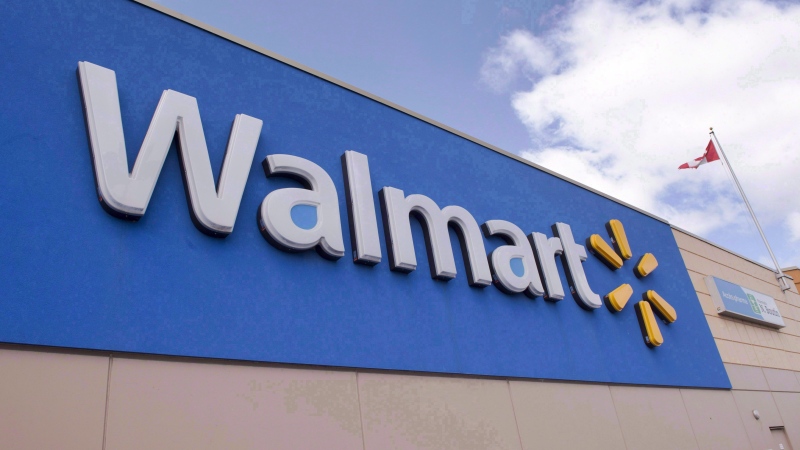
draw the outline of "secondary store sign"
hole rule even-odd
[[[773,298],[767,295],[709,275],[705,280],[720,315],[725,315],[757,323],[775,328],[783,328],[785,324]]]
[[[725,388],[730,385],[668,224],[365,96],[133,2],[78,0],[67,10],[33,0],[0,17],[0,29],[18,36],[0,70],[5,83],[0,110],[2,205],[0,224],[11,238],[0,241],[0,254],[9,270],[0,271],[0,341],[129,352],[346,367],[637,384]]]

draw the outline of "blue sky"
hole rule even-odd
[[[800,7],[797,3],[756,0],[550,1],[475,0],[378,2],[369,1],[269,0],[157,0],[164,5],[542,165],[662,217],[683,228],[755,260],[772,264],[721,163],[706,164],[696,171],[677,171],[677,166],[702,154],[708,139],[708,127],[712,125],[745,188],[782,266],[800,265],[800,42]]]

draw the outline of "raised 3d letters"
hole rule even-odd
[[[212,235],[225,237],[232,232],[262,126],[261,120],[242,114],[237,115],[233,124],[217,188],[215,185],[196,98],[171,90],[164,91],[156,109],[133,168],[129,173],[115,73],[111,70],[88,62],[79,62],[78,70],[99,199],[104,208],[112,214],[135,221],[144,215],[167,154],[177,130],[181,159],[185,176],[186,189],[189,194],[193,221],[200,230]]]
[[[380,241],[367,156],[357,152],[347,150],[342,157],[343,171],[344,176],[349,219],[351,242],[353,249],[353,256],[354,262],[369,265],[375,265],[381,261]]]
[[[545,299],[552,301],[558,301],[564,299],[564,294],[555,260],[555,256],[560,255],[563,251],[562,245],[558,237],[548,238],[543,234],[535,232],[529,235],[529,240],[535,252],[537,261],[546,289],[546,294]]]
[[[402,190],[385,186],[381,191],[381,199],[384,227],[390,258],[390,269],[409,273],[417,268],[410,223],[410,215],[414,214],[423,221],[429,247],[428,250],[432,277],[445,280],[453,279],[456,275],[456,268],[447,225],[452,223],[458,232],[467,270],[469,285],[483,287],[491,284],[491,274],[479,226],[469,212],[458,206],[448,206],[440,210],[436,203],[426,196],[415,194],[405,197]]]
[[[154,114],[133,168],[129,174],[115,73],[111,70],[88,62],[79,62],[78,69],[99,197],[104,209],[117,216],[137,221],[145,212],[176,131],[194,225],[208,234],[225,237],[232,232],[262,126],[261,120],[241,114],[235,117],[217,189],[214,180],[196,98],[170,90],[164,91]],[[445,280],[456,278],[456,269],[448,228],[452,224],[458,233],[470,285],[482,287],[491,285],[493,272],[499,289],[510,294],[524,292],[531,297],[542,296],[552,301],[563,300],[564,294],[554,256],[562,255],[569,282],[579,304],[586,309],[598,308],[603,302],[589,287],[582,265],[586,258],[586,248],[575,243],[569,226],[560,222],[554,225],[555,238],[532,232],[527,243],[523,232],[513,223],[492,219],[483,226],[487,236],[499,235],[510,244],[495,249],[487,260],[480,229],[470,213],[457,205],[441,209],[428,197],[416,194],[407,196],[400,190],[386,186],[380,193],[391,270],[410,272],[416,269],[416,259],[409,220],[413,214],[424,223],[432,277]],[[301,251],[314,248],[325,258],[335,260],[345,255],[336,187],[327,172],[312,162],[295,156],[278,154],[266,157],[264,165],[267,176],[284,175],[299,179],[307,188],[286,188],[273,191],[264,198],[258,213],[259,226],[265,238],[278,248],[289,251]],[[380,241],[367,156],[354,151],[345,151],[342,159],[354,262],[375,265],[381,261]],[[314,208],[315,224],[303,228],[292,219],[292,210],[296,207]],[[519,259],[523,273],[515,273],[511,263]]]
[[[344,254],[344,248],[339,211],[338,195],[334,184],[327,172],[312,162],[292,155],[279,154],[268,156],[263,163],[267,176],[284,175],[297,179],[309,188],[286,188],[275,190],[265,197],[259,209],[259,224],[262,234],[270,243],[283,250],[290,251],[300,251],[315,248],[321,256],[333,260],[341,258]],[[299,205],[306,205],[316,208],[316,223],[311,229],[304,229],[294,222],[291,215],[292,208]]]
[[[543,296],[544,292],[537,266],[531,247],[521,229],[510,222],[499,220],[490,220],[484,224],[483,229],[487,236],[500,236],[512,245],[501,246],[494,250],[489,257],[491,268],[496,280],[498,288],[507,293],[518,293],[523,292],[530,297]],[[514,273],[511,264],[513,259],[521,259],[524,274],[520,275]]]
[[[575,243],[570,226],[564,223],[556,223],[553,227],[554,233],[560,238],[563,250],[562,259],[567,273],[567,277],[579,304],[586,309],[594,309],[599,308],[603,304],[599,295],[592,292],[585,275],[582,264],[587,258],[586,250],[584,246]]]

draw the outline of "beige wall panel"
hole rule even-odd
[[[786,355],[788,360],[789,359],[790,360],[791,370],[795,371],[796,373],[800,373],[800,353],[788,353],[787,351]]]
[[[685,234],[678,232],[674,232],[679,248],[715,261],[722,265],[726,266],[737,271],[747,273],[762,280],[769,282],[774,282],[777,284],[774,271],[768,269],[729,252]]]
[[[756,366],[760,366],[760,363],[756,353],[755,347],[751,345],[730,341],[719,339],[715,339],[722,361],[727,363]]]
[[[519,431],[524,449],[607,449],[611,450],[624,449],[625,445],[608,385],[552,383],[525,381],[511,381],[511,390]]]
[[[791,304],[790,304],[789,308],[787,308],[791,310],[791,317],[788,317],[791,319],[796,321],[800,321],[800,309],[797,305]]]
[[[755,327],[748,323],[744,325],[745,329],[750,341],[753,345],[764,346],[771,346],[764,342],[764,337],[762,332],[760,328]]]
[[[791,305],[792,305],[797,308],[800,308],[800,294],[790,291],[786,291],[784,294],[786,301]],[[797,278],[795,278],[795,281],[797,281]],[[800,317],[796,318],[800,319]]]
[[[785,363],[784,367],[780,367],[783,371],[794,372],[794,366],[795,360],[794,356],[797,354],[793,353],[784,351],[783,353],[782,351],[783,359]]]
[[[707,320],[715,338],[723,339],[748,344],[752,343],[745,324],[728,317],[720,316],[712,316],[706,315]]]
[[[783,344],[779,336],[779,332],[774,329],[769,329],[755,325],[747,324],[745,326],[750,340],[754,345],[783,350]]]
[[[798,320],[797,313],[798,308],[784,301],[777,299],[776,304],[783,318],[786,319]]]
[[[757,345],[761,347],[770,347],[772,342],[766,342],[763,331],[759,328],[755,327],[747,322],[744,327],[748,337],[753,345]]]
[[[747,332],[746,325],[741,321],[725,317],[721,317],[724,321],[727,327],[732,340],[743,343],[752,344],[752,343]]]
[[[790,366],[785,352],[784,351],[763,347],[753,346],[761,366],[765,368],[786,369]]]
[[[736,340],[731,337],[727,326],[726,321],[719,317],[707,315],[705,317],[708,323],[711,332],[713,337],[719,339],[732,340]]]
[[[710,295],[699,293],[696,293],[702,309],[705,315],[715,317],[719,317],[717,307],[714,302]]]
[[[762,341],[764,342],[764,346],[777,349],[784,350],[783,343],[780,337],[780,332],[773,328],[769,328],[763,327],[756,325],[751,326],[758,330],[761,334]]]
[[[784,426],[783,422],[771,394],[767,392],[739,391],[733,390],[732,394],[736,402],[737,408],[749,440],[753,449],[760,450],[764,449],[775,448],[769,428],[771,426]],[[755,418],[753,412],[755,410],[759,411],[760,419]]]
[[[750,450],[747,434],[744,429],[742,421],[738,413],[735,401],[730,391],[716,390],[682,389],[681,394],[690,419],[695,438],[700,449],[725,450]]]
[[[752,366],[732,364],[725,363],[724,365],[733,389],[736,390],[750,390],[769,391],[769,386],[761,368]]]
[[[364,430],[365,448],[371,450],[398,449],[520,449],[520,440],[516,425],[507,381],[430,376],[366,373],[359,373],[358,379]]]
[[[115,358],[112,363],[106,436],[107,450],[138,449],[282,449],[311,448],[357,449],[362,447],[356,376],[354,372],[344,372],[204,363]]]
[[[783,345],[783,348],[787,351],[791,352],[800,353],[800,337],[795,336],[784,333],[778,333]]]
[[[624,386],[611,386],[610,388],[615,407],[626,444],[627,450],[657,450],[694,449],[698,448],[692,430],[689,418],[679,389]]]
[[[85,450],[102,448],[108,366],[108,357],[91,356],[6,349],[0,349],[0,449],[68,449]]]
[[[788,303],[783,301],[776,301],[776,305],[781,314],[784,319],[789,318],[787,319],[797,320],[796,316],[794,311],[796,308]]]
[[[797,372],[797,363],[799,355],[796,353],[788,352],[784,352],[784,356],[787,363],[785,370],[792,372]]]
[[[692,282],[695,291],[701,293],[709,295],[708,287],[705,281],[705,275],[695,272],[691,270],[688,270],[688,273]]]
[[[784,322],[786,326],[780,330],[782,333],[791,334],[791,335],[800,337],[800,322],[793,320],[785,318]]]
[[[778,349],[784,351],[789,350],[785,347],[784,342],[781,338],[781,332],[776,329],[770,328],[761,328],[765,341],[768,347]]]
[[[777,283],[773,276],[772,282],[768,282],[744,272],[740,272],[693,253],[681,250],[681,254],[688,269],[706,275],[712,275],[725,280],[765,294],[775,298],[783,298],[783,294]]]
[[[769,368],[763,368],[763,371],[769,385],[771,391],[794,392],[800,392],[800,383],[798,381],[794,371],[773,369]]]
[[[794,449],[800,448],[800,393],[791,393],[773,392],[772,395],[783,421],[783,424],[786,428],[786,432]]]

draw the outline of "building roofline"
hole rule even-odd
[[[389,107],[444,130],[468,140],[490,150],[556,177],[666,224],[670,224],[667,220],[574,180],[564,176],[512,153],[495,146],[385,99],[288,58],[224,31],[149,0],[131,0],[137,3],[157,11],[239,45],[288,65]]]
[[[688,231],[670,223],[671,228],[678,231],[690,236],[701,241],[717,248],[733,255],[753,264],[757,265],[770,271],[777,274],[775,268],[771,267],[735,252],[731,250]]]

